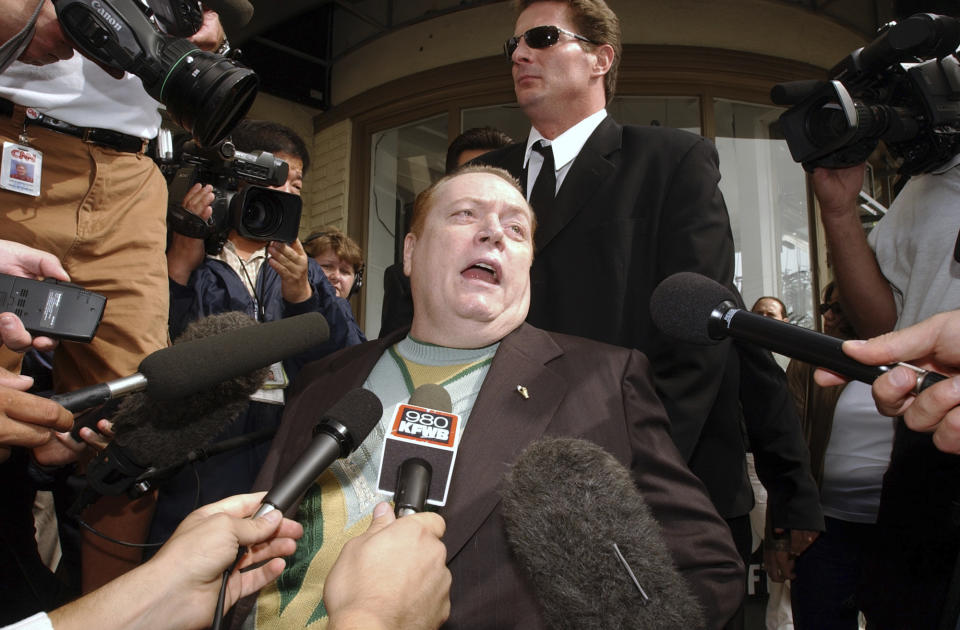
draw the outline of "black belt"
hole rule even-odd
[[[124,152],[135,153],[142,153],[147,151],[148,141],[142,138],[107,129],[75,126],[60,120],[33,111],[35,117],[25,116],[25,126],[38,126],[78,138],[84,142],[113,149]],[[11,117],[16,106],[13,102],[0,97],[0,113]]]

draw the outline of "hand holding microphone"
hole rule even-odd
[[[427,512],[411,515],[398,519],[392,514],[389,504],[384,502],[376,506],[368,531],[346,542],[324,583],[323,601],[330,617],[329,630],[432,630],[439,627],[449,616],[450,606],[449,593],[452,577],[446,566],[446,548],[441,540],[446,524],[438,514]]]
[[[933,443],[939,450],[960,455],[960,384],[956,377],[960,372],[960,312],[952,311],[938,314],[913,326],[865,341],[844,341],[843,349],[849,356],[868,364],[890,364],[906,359],[925,369],[945,372],[953,377],[925,389],[916,396],[917,378],[915,368],[896,367],[877,379],[873,384],[873,393],[879,412],[889,416],[903,415],[906,425],[914,431],[933,432]],[[846,379],[823,370],[816,370],[815,380],[824,387],[839,384]]]
[[[758,315],[736,307],[737,300],[729,290],[712,280],[696,273],[681,272],[672,275],[660,283],[651,296],[651,317],[661,331],[678,340],[703,345],[714,344],[729,336],[805,362],[831,370],[852,379],[869,384],[898,365],[915,372],[915,394],[947,377],[904,363],[881,365],[869,365],[856,360],[843,352],[841,340],[801,327]]]

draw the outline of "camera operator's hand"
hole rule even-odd
[[[69,277],[58,259],[52,254],[11,241],[0,240],[0,273],[39,280],[45,278],[52,278],[69,282]],[[25,329],[18,316],[12,313],[0,313],[0,342],[5,346],[20,353],[32,347],[42,351],[52,350],[56,345],[56,341],[50,338],[40,336],[33,338]]]
[[[865,164],[836,169],[818,167],[813,171],[812,180],[815,194],[819,202],[821,215],[824,222],[837,219],[848,218],[852,215],[858,217],[858,197],[863,184],[865,169]]]
[[[812,176],[814,191],[819,202],[821,218],[835,278],[841,294],[840,301],[847,319],[860,336],[870,337],[891,331],[897,320],[897,308],[892,288],[880,269],[875,255],[869,244],[859,216],[858,196],[863,184],[865,164],[835,169],[816,168]]]
[[[193,271],[202,264],[205,254],[204,243],[203,239],[192,238],[171,230],[170,244],[167,251],[168,276],[175,282],[181,285],[186,286]],[[204,185],[198,182],[191,187],[185,195],[181,204],[183,208],[205,220],[209,219],[212,214],[212,204],[215,197],[212,185]]]
[[[39,14],[35,27],[34,35],[27,47],[17,60],[21,62],[38,66],[73,57],[74,49],[61,28],[53,5],[50,0],[45,0]],[[0,44],[7,42],[26,25],[36,6],[36,1],[18,0],[0,0],[0,14],[4,15],[0,23]]]
[[[209,52],[216,52],[227,38],[222,26],[217,12],[204,7],[203,12],[203,22],[199,30],[188,39],[203,50]]]
[[[281,279],[281,290],[283,299],[292,304],[300,303],[310,298],[313,292],[308,277],[308,258],[299,240],[299,238],[290,244],[274,241],[269,244],[268,249],[270,266],[277,272]]]

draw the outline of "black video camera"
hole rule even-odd
[[[901,161],[899,172],[908,175],[929,172],[952,158],[960,149],[960,63],[954,53],[960,45],[960,21],[951,17],[929,14],[917,14],[899,23],[892,23],[870,44],[851,53],[830,71],[831,81],[801,81],[779,84],[772,89],[771,98],[775,104],[793,106],[779,117],[781,128],[794,160],[811,172],[816,167],[842,168],[864,162],[882,139],[892,155]]]
[[[176,122],[192,133],[201,145],[210,146],[222,140],[249,109],[257,93],[258,79],[254,72],[223,56],[203,51],[183,37],[194,33],[202,22],[202,12],[188,0],[174,5],[170,0],[151,0],[164,10],[156,12],[138,0],[53,0],[60,25],[75,47],[86,56],[105,66],[129,72],[140,78],[147,93],[165,106]],[[168,34],[163,27],[180,33]]]
[[[163,167],[167,171],[174,171],[169,183],[168,223],[173,230],[190,237],[205,239],[205,249],[214,256],[221,250],[232,228],[240,235],[254,240],[292,242],[298,237],[303,200],[297,195],[268,188],[285,184],[288,173],[287,163],[268,152],[247,153],[236,150],[231,142],[225,141],[213,147],[201,148],[192,140],[184,144],[179,164]],[[213,212],[208,222],[181,207],[182,200],[191,187],[197,182],[212,185],[214,190]],[[247,182],[247,186],[240,187],[240,181]]]

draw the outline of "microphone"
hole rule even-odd
[[[759,315],[737,307],[737,300],[727,288],[704,276],[690,272],[679,272],[664,279],[651,295],[651,316],[656,326],[665,334],[679,340],[701,345],[714,344],[729,336],[805,362],[825,368],[852,379],[868,384],[898,365],[907,367],[917,374],[916,394],[947,377],[941,374],[924,370],[906,363],[878,366],[866,365],[845,355],[842,350],[842,340],[802,327]]]
[[[349,391],[325,413],[314,430],[314,438],[306,450],[284,476],[267,494],[253,519],[275,509],[285,512],[306,491],[319,475],[337,459],[349,455],[367,436],[383,415],[382,403],[374,393],[366,389],[358,388]]]
[[[634,483],[630,472],[611,455],[592,442],[571,438],[543,438],[526,447],[507,474],[501,491],[506,537],[515,557],[531,581],[549,627],[562,630],[588,627],[609,628],[701,628],[704,624],[701,607],[684,579],[675,568],[656,521]]]
[[[394,495],[395,513],[397,517],[423,511],[425,503],[440,506],[445,505],[454,463],[459,445],[459,417],[451,412],[452,406],[450,395],[442,386],[435,384],[423,384],[415,390],[406,404],[399,404],[394,413],[390,431],[386,434],[379,470],[378,491]]]
[[[242,313],[232,312],[205,317],[190,325],[191,335],[185,331],[172,346],[153,352],[142,360],[136,373],[130,376],[56,395],[52,399],[74,413],[136,391],[144,391],[153,400],[170,400],[194,394],[226,380],[298,354],[326,341],[330,335],[327,323],[320,313],[308,313],[271,322],[253,325],[254,321]]]

